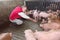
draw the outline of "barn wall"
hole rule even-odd
[[[59,6],[60,8],[60,2],[59,2],[55,0],[56,1],[52,0],[54,1],[50,0],[52,1],[48,0],[50,1],[46,0],[35,1],[31,1],[27,0],[29,1],[25,1],[27,6],[29,10],[36,9],[36,8],[40,10],[47,10],[48,6],[50,6],[52,4],[57,5],[57,8],[54,6],[52,6],[52,9],[55,10],[55,7],[57,10],[59,8],[60,10]]]
[[[43,1],[54,2],[60,2],[60,0],[24,0],[27,1]]]

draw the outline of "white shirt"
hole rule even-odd
[[[24,13],[25,12],[21,12],[17,14],[26,19],[27,19],[31,18]]]

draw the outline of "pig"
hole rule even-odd
[[[48,22],[50,23],[40,24],[41,29],[42,28],[46,31],[53,29],[55,30],[60,29],[60,24],[55,22]]]
[[[57,18],[57,14],[58,13],[54,12],[52,13],[50,18],[52,19],[50,20],[56,20]]]
[[[34,10],[33,14],[33,18],[38,21],[38,11],[36,10]]]
[[[43,17],[46,18],[50,16],[48,13],[44,12],[40,12],[39,15],[39,17]]]
[[[38,40],[60,40],[60,31],[59,30],[55,31],[57,30],[52,30],[48,31],[36,31],[34,34],[37,39]]]
[[[55,11],[57,12],[58,17],[60,17],[60,10]]]
[[[12,40],[12,33],[3,33],[1,34],[0,35],[0,40]]]
[[[34,36],[34,32],[33,34],[32,30],[29,29],[24,31],[26,40],[36,40]]]
[[[43,23],[48,22],[48,19],[49,17],[51,15],[43,11],[41,12],[40,12],[38,16],[39,16],[39,20],[43,21],[41,22]]]

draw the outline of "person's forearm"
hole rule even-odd
[[[33,19],[31,18],[27,19],[33,21]]]
[[[34,22],[35,22],[37,21],[33,19],[26,15],[26,14],[22,12],[17,14],[20,15],[22,18],[30,20]]]
[[[34,22],[38,22],[37,21],[31,18],[27,19],[30,20]]]

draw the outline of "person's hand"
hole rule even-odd
[[[35,20],[33,20],[33,22],[38,22]]]
[[[29,18],[29,20],[34,21],[32,22],[37,22],[35,19]]]

